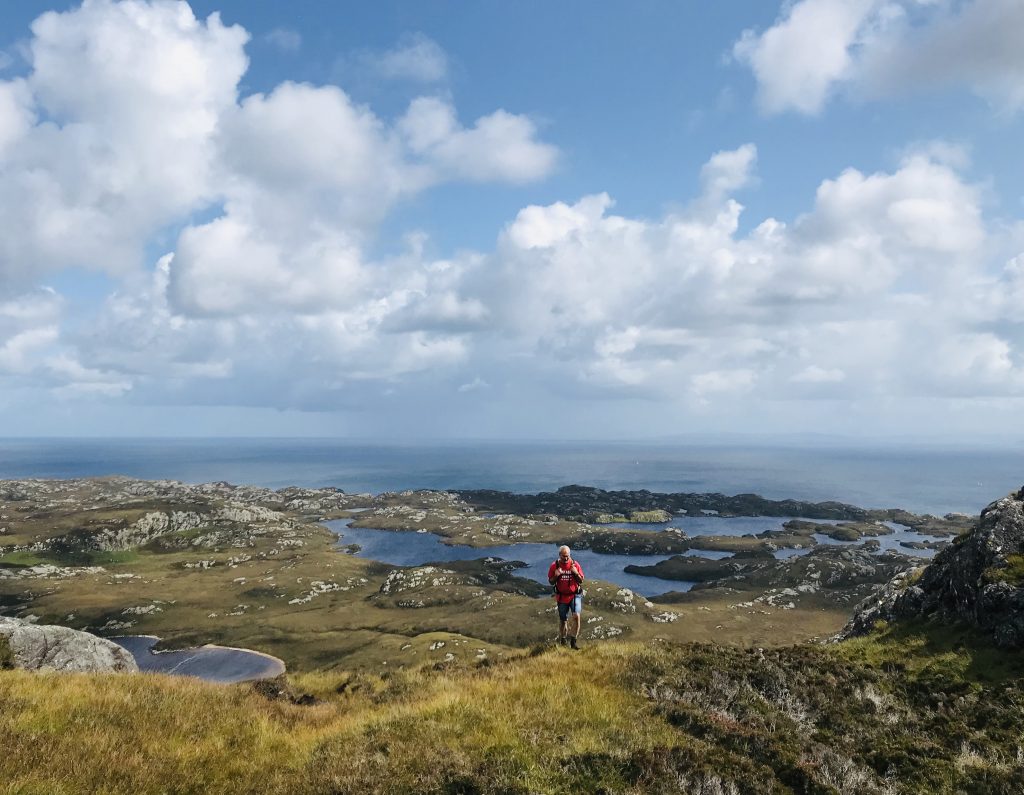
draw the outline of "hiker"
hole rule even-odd
[[[584,577],[580,564],[571,558],[569,546],[564,545],[559,548],[559,558],[551,564],[548,574],[549,583],[553,586],[560,621],[559,644],[564,645],[568,642],[572,649],[579,649],[577,641],[581,623],[582,599],[583,593],[582,584]],[[569,629],[569,613],[574,617],[573,628]]]

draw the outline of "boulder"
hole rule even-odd
[[[59,626],[35,624],[11,617],[0,616],[0,637],[4,638],[9,651],[7,655],[15,667],[31,670],[46,669],[67,672],[132,672],[139,670],[131,653],[114,643],[86,632]]]

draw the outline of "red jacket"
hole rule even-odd
[[[550,582],[553,578],[556,591],[556,598],[559,603],[570,603],[580,589],[579,582],[584,579],[582,569],[577,561],[573,560],[564,566],[557,560],[549,567],[548,578]],[[573,572],[578,575],[578,579],[573,576]]]

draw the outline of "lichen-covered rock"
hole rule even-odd
[[[169,513],[157,512],[150,512],[131,525],[125,528],[109,528],[92,537],[91,544],[94,548],[106,551],[125,550],[140,546],[164,535],[195,529],[201,526],[204,520],[199,514],[189,511],[174,511]]]
[[[60,626],[36,625],[16,618],[0,616],[0,634],[5,640],[13,666],[30,670],[45,669],[68,672],[137,672],[138,667],[131,653],[112,642],[88,633]]]
[[[988,505],[982,512],[975,528],[957,539],[947,548],[937,554],[932,563],[922,570],[899,575],[881,590],[858,605],[851,620],[837,636],[838,640],[866,633],[880,621],[889,622],[917,618],[933,618],[946,621],[964,621],[990,635],[998,646],[1009,648],[1024,648],[1024,530],[1024,488]]]

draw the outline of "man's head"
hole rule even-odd
[[[566,545],[564,545],[559,548],[559,558],[560,562],[564,562],[570,560],[570,548]]]

